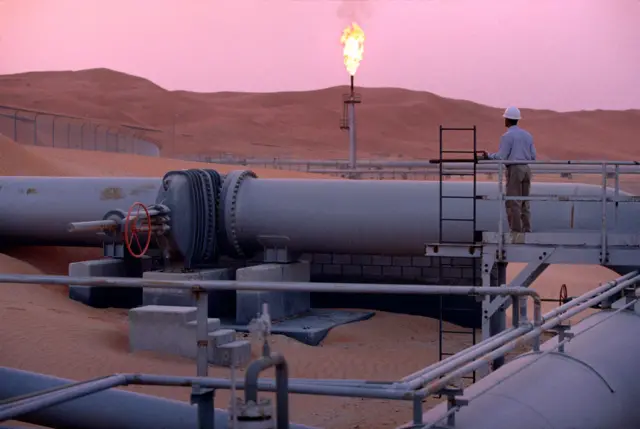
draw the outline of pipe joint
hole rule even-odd
[[[261,372],[267,369],[275,366],[276,373],[277,425],[278,429],[289,429],[288,392],[288,365],[284,356],[278,353],[273,353],[268,356],[262,357],[252,362],[248,367],[246,371],[245,382],[245,403],[252,402],[258,404],[258,379]]]

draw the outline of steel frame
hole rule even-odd
[[[500,200],[497,231],[483,232],[481,242],[468,245],[461,245],[442,243],[425,244],[425,255],[440,257],[463,257],[480,259],[482,267],[482,287],[491,287],[491,273],[498,274],[498,286],[513,287],[529,287],[550,264],[585,264],[619,266],[635,266],[640,259],[640,234],[611,232],[608,227],[607,210],[608,204],[614,204],[615,219],[619,202],[633,203],[639,202],[640,198],[635,196],[620,196],[620,174],[637,174],[638,162],[596,161],[537,161],[530,164],[544,171],[545,164],[562,165],[566,170],[584,169],[586,174],[600,174],[602,179],[601,196],[580,196],[538,195],[526,197],[507,197],[503,180],[506,161],[491,161],[497,169],[498,177],[498,197],[477,196],[481,200]],[[505,211],[503,203],[510,200],[531,201],[587,201],[602,204],[601,227],[599,231],[586,231],[519,233],[503,232]],[[512,303],[511,298],[485,296],[482,305],[482,341],[486,340],[505,328],[505,312]],[[506,266],[509,262],[527,263],[526,267],[507,285],[504,278]],[[519,300],[519,304],[512,307],[514,324],[526,323],[527,313],[526,305]],[[614,195],[610,196],[607,191],[607,182],[611,177],[615,181]],[[479,370],[481,376],[486,375],[490,369],[488,365]],[[499,367],[504,361],[496,361],[493,367]],[[514,162],[518,164],[529,164],[525,162]]]

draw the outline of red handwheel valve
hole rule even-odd
[[[132,257],[137,258],[142,258],[148,250],[151,242],[152,230],[151,217],[147,208],[143,203],[135,202],[130,206],[124,225],[124,239],[126,248]],[[138,232],[145,232],[145,228],[147,237],[144,246],[141,243],[138,236]],[[132,247],[134,240],[138,247],[139,253],[134,251]],[[140,218],[141,211],[143,211],[146,218],[141,221]],[[132,212],[137,209],[135,216],[132,217]]]
[[[559,303],[558,301],[559,306],[560,306],[568,302],[568,290],[566,284],[562,284],[559,294]]]

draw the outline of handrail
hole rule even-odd
[[[58,388],[31,394],[29,398],[0,406],[0,421],[10,420],[25,414],[47,407],[53,406],[118,386],[135,385],[147,385],[181,387],[190,386],[196,386],[213,389],[223,389],[228,390],[232,388],[231,380],[207,377],[171,376],[151,374],[127,373],[112,375],[65,385]],[[365,387],[317,383],[313,382],[325,380],[311,380],[301,381],[294,379],[290,379],[287,388],[288,392],[309,395],[348,397],[358,397],[375,399],[410,400],[416,397],[421,397],[419,393],[408,391],[402,391],[379,387]],[[262,391],[278,392],[278,385],[271,380],[257,380],[257,388]],[[240,390],[252,389],[244,380],[239,380],[233,387]]]
[[[425,387],[417,391],[425,395],[429,395],[438,392],[447,386],[450,382],[487,364],[487,362],[504,356],[526,342],[539,337],[544,332],[555,327],[564,321],[618,293],[624,289],[640,281],[640,274],[616,285],[600,295],[590,299],[578,305],[562,314],[549,319],[542,325],[530,330],[529,332],[509,342],[479,359],[469,363],[461,367],[441,378],[434,374],[428,374],[420,379],[423,384],[430,383]]]
[[[493,350],[486,358],[502,356],[526,340],[539,338],[541,333],[566,319],[608,298],[629,285],[640,280],[640,275],[634,272],[634,277],[624,276],[583,295],[564,307],[567,311],[559,315],[552,312],[543,317],[540,313],[541,305],[540,298],[534,290],[516,287],[488,287],[355,284],[279,282],[195,281],[155,281],[146,279],[6,274],[0,274],[0,283],[45,284],[73,284],[103,286],[171,288],[191,290],[197,297],[197,343],[203,343],[202,327],[206,327],[206,296],[208,291],[232,289],[241,290],[296,290],[310,291],[317,290],[374,293],[405,293],[509,296],[529,296],[533,298],[536,309],[534,321],[492,339],[472,352],[463,353],[412,381],[385,386],[379,383],[367,386],[364,380],[363,384],[339,383],[330,380],[304,381],[290,380],[289,389],[291,393],[400,400],[411,400],[419,406],[423,398],[460,374],[483,364],[485,360],[474,360],[476,355]],[[132,374],[116,375],[86,382],[75,383],[62,389],[54,389],[18,398],[16,403],[7,403],[0,407],[0,421],[14,418],[20,415],[94,393],[123,384],[138,384],[176,386],[192,386],[198,388],[231,388],[232,381],[226,380],[216,380],[206,376],[184,377]],[[260,390],[273,391],[278,387],[258,381]],[[437,379],[441,374],[445,377],[423,389],[414,390],[430,381]],[[203,400],[198,407],[213,407],[212,403]],[[198,354],[206,353],[206,348],[199,347]],[[234,387],[243,388],[234,383]],[[594,294],[598,295],[586,300]]]
[[[499,212],[498,231],[500,238],[497,242],[499,259],[502,258],[504,245],[503,223],[504,217],[504,201],[568,201],[599,202],[602,208],[601,213],[600,236],[600,263],[605,264],[608,259],[608,236],[609,232],[607,226],[607,205],[611,202],[615,203],[614,208],[614,215],[617,222],[618,216],[618,207],[620,202],[640,202],[640,197],[635,196],[627,197],[620,197],[620,166],[627,165],[639,165],[638,161],[589,161],[585,160],[569,161],[521,161],[499,160],[486,160],[478,162],[484,164],[493,163],[498,165],[498,194],[497,198],[486,196],[480,197],[487,200],[498,199],[501,203],[498,208]],[[600,167],[601,183],[601,197],[573,195],[549,195],[507,196],[503,184],[505,167],[509,165],[543,165],[546,164],[579,165],[591,165]],[[610,166],[614,166],[614,176],[615,180],[614,197],[608,195],[607,181]]]
[[[403,387],[416,388],[420,387],[430,380],[440,377],[449,371],[458,369],[461,365],[472,361],[509,342],[518,340],[530,332],[536,327],[535,323],[527,323],[518,327],[508,330],[484,340],[473,347],[462,351],[442,361],[432,364],[401,379],[394,387]],[[564,313],[571,310],[589,300],[597,299],[599,303],[608,297],[603,294],[618,286],[635,278],[640,279],[639,271],[634,271],[604,284],[543,315],[542,319],[544,324]]]

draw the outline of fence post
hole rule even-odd
[[[70,123],[68,120],[67,125],[67,148],[69,149],[71,148],[70,144]]]
[[[16,110],[14,110],[14,116],[13,114],[14,122],[14,133],[13,138],[16,143],[17,141],[18,134],[17,129],[17,117],[18,111]]]
[[[97,133],[98,129],[100,126],[100,124],[96,124],[95,128],[94,129],[94,150],[98,151],[97,146]]]
[[[84,120],[80,128],[80,146],[82,150],[85,150],[84,143],[84,128],[87,124],[86,120],[85,122]]]
[[[52,125],[52,147],[55,147],[55,123],[58,118],[59,117],[55,115],[53,116]]]

